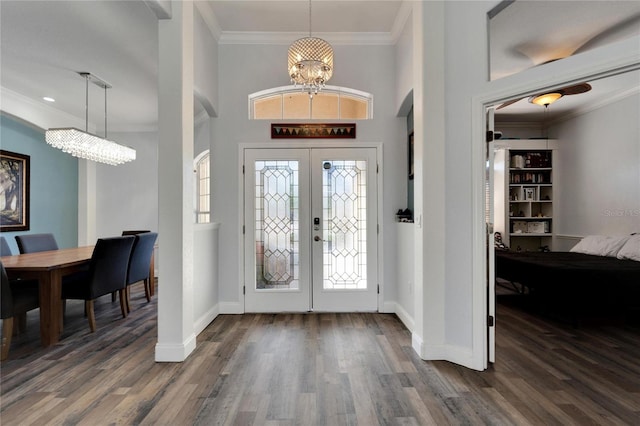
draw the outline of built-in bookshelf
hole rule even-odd
[[[507,180],[506,189],[506,196],[508,235],[505,242],[509,245],[512,251],[525,250],[539,250],[545,248],[551,248],[553,228],[553,152],[549,149],[540,150],[518,149],[509,149],[506,154],[506,171],[505,176]]]

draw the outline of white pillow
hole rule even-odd
[[[640,234],[636,234],[629,237],[627,241],[622,248],[618,251],[617,258],[620,259],[626,259],[638,261],[640,262]]]
[[[591,235],[585,237],[569,251],[574,252],[594,255],[616,257],[619,251],[630,237],[628,236],[615,236]]]

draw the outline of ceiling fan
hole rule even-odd
[[[545,107],[564,96],[584,93],[590,91],[592,87],[587,83],[581,83],[569,86],[533,95],[529,97],[529,102],[545,106]],[[505,102],[496,108],[498,110],[520,101],[525,97],[515,99]]]

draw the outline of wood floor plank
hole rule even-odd
[[[38,314],[27,316],[27,332],[14,338],[8,360],[1,365],[0,421],[5,425],[91,424],[146,425],[184,424],[199,425],[431,425],[468,424],[531,425],[640,424],[640,326],[633,322],[626,324],[591,324],[578,328],[542,315],[511,299],[498,300],[497,363],[482,373],[442,361],[427,362],[420,359],[411,346],[411,334],[393,314],[339,313],[221,315],[197,337],[197,348],[184,363],[155,363],[153,359],[156,339],[156,297],[148,304],[141,288],[132,291],[132,313],[125,319],[120,318],[119,305],[105,298],[95,302],[97,332],[90,334],[80,305],[69,302],[62,340],[48,349],[39,347]]]

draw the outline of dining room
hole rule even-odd
[[[130,312],[130,287],[135,284],[142,283],[147,303],[155,294],[155,253],[158,234],[147,230],[123,230],[121,235],[97,239],[94,245],[66,248],[59,248],[53,233],[41,233],[19,234],[15,238],[20,253],[13,254],[5,236],[0,237],[2,244],[1,266],[2,270],[2,360],[7,360],[11,346],[12,336],[24,330],[28,311],[38,310],[40,343],[45,348],[57,344],[64,329],[67,303],[70,299],[84,301],[84,316],[88,318],[90,331],[96,333],[95,302],[108,294],[114,302],[119,295],[122,318]]]

